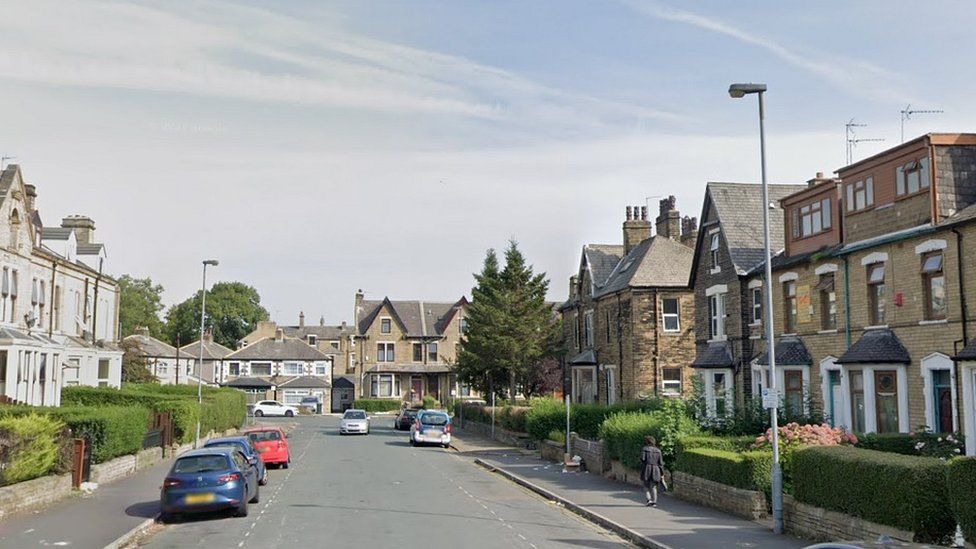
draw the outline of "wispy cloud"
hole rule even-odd
[[[819,76],[833,85],[855,95],[888,101],[902,101],[907,95],[893,89],[890,84],[898,76],[891,71],[870,63],[853,59],[846,55],[842,56],[791,48],[776,41],[716,19],[689,11],[675,8],[655,2],[642,0],[618,0],[634,10],[652,18],[689,25],[708,31],[726,36],[742,43],[759,47],[793,66]]]

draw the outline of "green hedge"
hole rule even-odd
[[[623,412],[612,415],[603,422],[598,435],[604,442],[604,446],[610,458],[617,460],[632,468],[638,468],[640,454],[646,436],[653,436],[662,452],[666,466],[670,466],[675,458],[676,442],[683,437],[699,434],[700,430],[694,420],[685,414],[682,406],[676,405],[650,413],[642,412]]]
[[[821,446],[797,449],[792,456],[792,479],[794,495],[798,501],[914,532],[918,541],[937,542],[954,531],[955,525],[949,504],[945,462],[937,458],[914,457],[844,446]]]
[[[772,452],[756,451],[739,452],[710,448],[689,448],[678,454],[675,459],[674,470],[742,489],[766,492],[768,498],[771,486]]]
[[[612,415],[624,412],[651,412],[661,409],[663,401],[658,399],[651,399],[616,404],[609,406],[597,404],[575,404],[570,406],[570,428],[582,438],[597,439],[603,422]],[[526,430],[535,440],[544,440],[552,430],[565,430],[566,420],[566,411],[563,402],[548,398],[537,398],[530,401],[530,410],[526,418]]]
[[[734,452],[740,452],[750,450],[755,442],[757,437],[751,436],[741,436],[723,437],[717,436],[703,435],[701,436],[686,436],[679,439],[676,444],[675,454],[678,454],[689,449],[716,449]]]
[[[948,463],[947,472],[949,501],[956,520],[961,527],[966,540],[970,542],[976,542],[976,490],[976,458],[972,457],[955,458]]]
[[[399,399],[359,399],[354,401],[353,408],[365,410],[367,412],[383,412],[396,411],[400,410],[402,403]]]
[[[53,472],[58,464],[63,423],[49,415],[35,413],[18,416],[0,417],[0,484],[5,485],[24,481],[43,476]]]
[[[868,450],[873,450],[904,455],[919,455],[915,448],[916,441],[912,434],[896,433],[889,433],[883,434],[869,433],[871,434],[858,435],[858,442],[856,447]]]
[[[500,420],[502,428],[513,432],[526,433],[527,414],[530,408],[526,407],[520,407],[506,406],[501,409],[499,416],[496,419]]]

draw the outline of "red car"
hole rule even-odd
[[[290,463],[290,453],[287,441],[284,433],[279,427],[270,427],[266,426],[247,429],[244,433],[250,440],[264,463],[269,466],[272,465],[277,465],[283,468],[288,468]]]

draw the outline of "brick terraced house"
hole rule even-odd
[[[645,207],[627,207],[623,230],[623,245],[589,244],[583,247],[578,273],[570,278],[570,297],[559,308],[562,317],[571,395],[574,402],[611,404],[623,400],[633,400],[662,395],[679,396],[691,388],[690,364],[694,356],[694,297],[688,284],[693,254],[691,247],[696,235],[695,220],[687,217],[682,220],[672,197],[660,201],[660,214],[656,220],[656,233],[654,237]]]

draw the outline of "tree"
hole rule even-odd
[[[137,341],[131,340],[121,340],[120,347],[123,352],[122,365],[122,382],[135,383],[139,383],[154,382],[158,381],[149,369],[147,361]]]
[[[137,279],[125,274],[118,279],[119,295],[119,319],[121,326],[121,337],[125,337],[134,333],[136,328],[140,326],[148,328],[150,335],[157,338],[163,337],[164,331],[164,325],[159,315],[163,308],[161,295],[164,288],[158,284],[154,284],[150,278]]]
[[[524,395],[529,396],[549,385],[552,365],[547,359],[556,357],[559,352],[560,326],[550,305],[545,300],[549,282],[544,273],[535,274],[515,242],[511,241],[505,253],[505,267],[499,272],[497,258],[493,250],[489,250],[481,274],[475,277],[478,284],[472,291],[472,303],[468,310],[468,332],[463,339],[459,363],[459,374],[462,379],[481,388],[495,391],[507,384],[507,395],[513,404],[520,388]]]
[[[238,341],[255,329],[257,323],[268,318],[268,312],[260,304],[260,297],[256,289],[241,282],[218,282],[207,293],[205,326],[213,331],[214,341],[230,348],[236,348]],[[201,300],[201,294],[199,290],[194,296],[170,308],[166,316],[165,333],[171,343],[185,344],[199,339]]]

